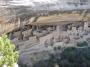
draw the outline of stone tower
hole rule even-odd
[[[85,22],[84,25],[84,30],[88,30],[88,22]]]

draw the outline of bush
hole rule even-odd
[[[19,52],[15,51],[15,47],[10,41],[6,35],[2,35],[2,37],[0,37],[0,67],[4,66],[2,65],[7,65],[8,67],[12,67],[13,64],[17,62],[18,58],[18,53]]]
[[[90,67],[90,63],[89,65],[90,61],[90,48],[84,48],[78,49],[80,48],[73,48],[72,50],[72,46],[71,48],[67,48],[62,52],[61,57],[61,61],[60,59],[58,63],[59,63],[61,67],[66,67],[65,66],[66,64],[67,66],[68,67]],[[62,63],[60,62],[64,60],[66,60],[68,64],[67,64],[64,62]],[[63,65],[64,65],[64,66],[63,66]]]
[[[77,46],[81,47],[88,46],[88,44],[85,40],[84,42],[78,43],[77,42]]]
[[[81,48],[69,47],[68,48],[64,48],[66,49],[60,54],[59,54],[61,58],[60,59],[56,57],[60,57],[56,55],[50,55],[50,58],[48,59],[46,64],[42,64],[42,61],[41,61],[37,64],[34,65],[38,65],[38,66],[35,67],[41,67],[43,66],[39,66],[41,64],[45,66],[42,67],[54,67],[54,66],[56,63],[60,66],[58,67],[90,67],[90,47]],[[46,65],[47,65],[48,66],[46,66]]]

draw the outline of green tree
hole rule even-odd
[[[15,47],[10,41],[7,36],[8,35],[2,35],[0,38],[0,67],[2,67],[4,64],[8,66],[8,67],[12,67],[13,64],[17,62],[18,58],[18,56],[19,56],[17,51],[15,51]]]

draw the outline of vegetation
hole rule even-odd
[[[84,42],[77,43],[78,48],[79,47],[88,46],[88,44],[85,40]]]
[[[10,41],[7,37],[6,35],[2,35],[4,36],[0,37],[0,67],[4,66],[2,65],[7,65],[8,67],[12,67],[13,64],[17,62],[18,58],[18,53],[19,52],[15,51],[15,47]]]
[[[83,49],[75,48],[66,48],[62,54],[61,55],[61,61],[58,62],[61,67],[66,67],[64,66],[71,67],[90,67],[90,63],[89,65],[90,61],[90,48],[81,48]]]
[[[88,47],[82,48],[68,47],[69,48],[65,48],[65,50],[60,54],[54,54],[50,55],[50,57],[47,61],[46,63],[46,60],[40,61],[38,63],[34,64],[34,66],[32,67],[43,67],[41,66],[46,67],[54,67],[56,63],[57,65],[58,63],[59,67],[90,67],[90,48]]]

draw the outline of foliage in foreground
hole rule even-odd
[[[0,37],[0,67],[4,66],[2,65],[7,65],[8,67],[12,67],[13,64],[17,62],[18,58],[18,53],[19,52],[15,51],[15,47],[10,41],[7,36],[8,35],[2,35],[4,36]]]

